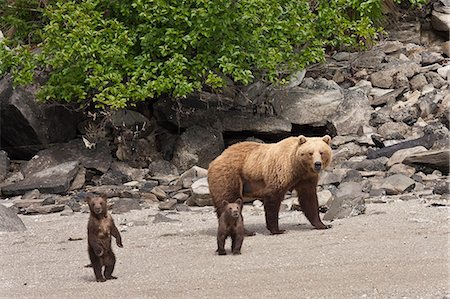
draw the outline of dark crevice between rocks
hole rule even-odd
[[[327,134],[333,137],[337,135],[336,130],[331,123],[327,123],[326,125],[322,126],[300,125],[296,124],[292,124],[292,128],[291,132],[265,132],[243,131],[236,132],[232,131],[224,131],[223,136],[225,147],[227,147],[238,142],[255,139],[259,139],[266,143],[275,143],[287,137],[303,135],[309,137],[317,137],[327,135]]]

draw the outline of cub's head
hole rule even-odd
[[[86,199],[87,202],[90,210],[92,214],[94,214],[98,216],[102,215],[106,215],[107,211],[107,199],[106,195],[103,195],[99,196],[94,196],[96,197],[91,196],[87,196]]]
[[[297,157],[300,161],[303,166],[309,171],[316,173],[318,173],[329,165],[331,161],[332,155],[332,151],[330,146],[331,138],[328,134],[322,137],[306,137],[302,135],[298,137],[299,147],[297,153]]]
[[[237,199],[234,203],[229,203],[226,201],[223,202],[223,213],[225,213],[230,216],[234,218],[239,218],[239,217],[241,213],[242,200],[241,199]]]

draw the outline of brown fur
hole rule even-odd
[[[322,223],[319,215],[316,189],[320,170],[328,166],[331,160],[332,154],[330,146],[331,140],[330,136],[308,138],[303,136],[290,137],[274,144],[264,144],[252,142],[242,142],[229,147],[209,165],[208,176],[209,188],[219,219],[223,211],[221,207],[222,201],[234,202],[236,198],[250,197],[255,198],[261,198],[264,202],[266,225],[272,234],[282,233],[278,225],[278,217],[280,205],[286,192],[293,189],[297,190],[300,204],[307,218],[315,228],[324,229],[329,227]]]
[[[112,274],[115,265],[116,259],[111,246],[111,236],[115,236],[117,246],[123,247],[120,233],[115,225],[112,217],[107,211],[107,200],[106,196],[102,196],[92,197],[88,196],[86,200],[89,206],[90,211],[90,215],[88,223],[88,252],[97,282],[103,282],[109,279],[116,279]],[[102,268],[105,267],[103,275],[102,273]]]
[[[232,252],[234,255],[241,254],[241,249],[244,237],[244,230],[243,219],[241,211],[242,201],[241,199],[237,199],[235,203],[229,203],[226,201],[222,201],[221,208],[222,212],[218,220],[217,242],[218,246],[217,251],[219,255],[226,255],[226,252],[224,248],[226,239],[229,235],[232,240]]]

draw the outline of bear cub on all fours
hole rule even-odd
[[[237,199],[234,203],[229,203],[223,200],[221,208],[223,211],[218,220],[217,243],[218,247],[217,251],[219,255],[226,255],[225,246],[225,242],[228,236],[230,236],[232,240],[232,244],[231,248],[234,255],[241,254],[241,249],[244,237],[244,228],[243,219],[241,211],[241,208],[243,204],[241,199]]]
[[[117,247],[123,247],[120,233],[114,223],[112,216],[107,211],[107,197],[103,195],[94,197],[88,196],[86,198],[90,211],[90,215],[88,223],[88,252],[97,282],[103,282],[110,279],[116,279],[117,277],[112,276],[116,261],[116,259],[111,246],[111,236],[115,236]],[[104,266],[104,273],[101,272]]]

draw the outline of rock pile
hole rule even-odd
[[[191,205],[202,206],[211,204],[207,182],[207,166],[228,144],[252,136],[265,141],[275,141],[290,135],[321,135],[327,133],[334,137],[332,143],[334,154],[332,167],[322,174],[318,195],[321,206],[326,207],[325,221],[365,213],[365,203],[417,199],[447,204],[449,190],[448,181],[450,148],[449,139],[450,61],[441,47],[432,48],[399,41],[385,41],[363,53],[340,52],[329,57],[325,63],[299,73],[289,86],[279,88],[259,82],[238,91],[231,89],[220,95],[203,93],[186,100],[181,104],[162,100],[154,105],[154,119],[149,119],[134,111],[115,117],[113,127],[123,129],[119,138],[109,143],[101,139],[94,140],[86,132],[81,139],[76,139],[41,150],[29,161],[18,167],[16,161],[10,162],[5,152],[0,152],[0,186],[4,204],[12,206],[20,213],[27,214],[60,212],[64,215],[87,210],[84,200],[86,193],[103,193],[110,197],[111,213],[122,213],[157,203],[161,210],[187,211]],[[297,209],[296,193],[288,193],[283,208]],[[254,201],[253,209],[263,212],[260,201]],[[178,127],[179,135],[167,129],[174,126]]]

